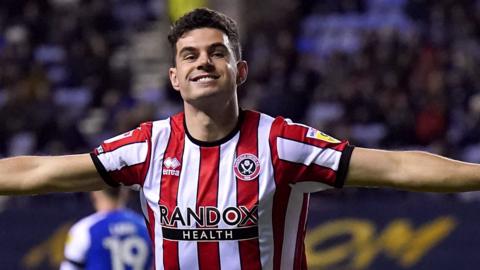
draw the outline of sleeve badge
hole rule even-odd
[[[309,138],[320,140],[331,143],[340,143],[340,141],[330,136],[323,132],[317,130],[313,128],[309,128],[308,133],[307,131],[306,137]]]

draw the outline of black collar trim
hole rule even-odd
[[[236,125],[234,129],[228,134],[223,138],[215,141],[202,141],[194,138],[189,132],[187,128],[185,118],[183,122],[185,132],[190,141],[199,146],[205,147],[209,147],[218,146],[228,141],[234,137],[237,133],[239,131],[244,119],[244,114],[245,114],[243,110],[240,110],[239,117]]]

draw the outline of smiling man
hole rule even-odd
[[[306,269],[306,263],[303,243],[309,198],[309,193],[335,187],[352,186],[381,186],[420,191],[453,192],[480,189],[480,165],[452,160],[420,151],[386,151],[352,147],[347,141],[339,141],[311,127],[294,123],[282,117],[273,118],[258,112],[240,109],[237,97],[237,87],[247,79],[248,65],[242,59],[237,27],[234,21],[221,13],[207,9],[197,9],[181,17],[172,27],[169,37],[174,57],[173,66],[169,71],[171,83],[184,99],[184,111],[167,119],[144,123],[134,130],[105,141],[90,154],[55,157],[19,157],[0,160],[0,194],[24,194],[92,190],[121,185],[140,189],[143,208],[155,252],[155,269]]]
[[[238,37],[230,39],[224,32],[214,28],[192,29],[185,33],[173,31],[169,38],[171,42],[178,41],[173,45],[175,50],[175,67],[171,68],[169,72],[172,85],[181,95],[184,102],[184,109],[186,117],[186,123],[193,137],[205,141],[214,141],[224,137],[235,127],[239,113],[238,101],[236,88],[246,79],[248,69],[245,61],[240,60],[239,45],[234,46],[230,42],[238,42]],[[179,30],[185,30],[190,26],[178,24]],[[202,123],[202,128],[196,123]],[[233,52],[235,47],[238,52]]]

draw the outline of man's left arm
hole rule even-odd
[[[449,159],[441,156],[419,151],[392,151],[378,150],[356,147],[353,151],[351,158],[345,185],[350,186],[379,187],[387,187],[415,191],[444,192],[452,192],[480,190],[480,165]]]

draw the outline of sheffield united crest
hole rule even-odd
[[[239,156],[235,159],[234,166],[234,171],[236,176],[240,179],[246,181],[254,180],[259,174],[260,170],[260,164],[258,159],[255,155],[251,154],[243,154]]]

